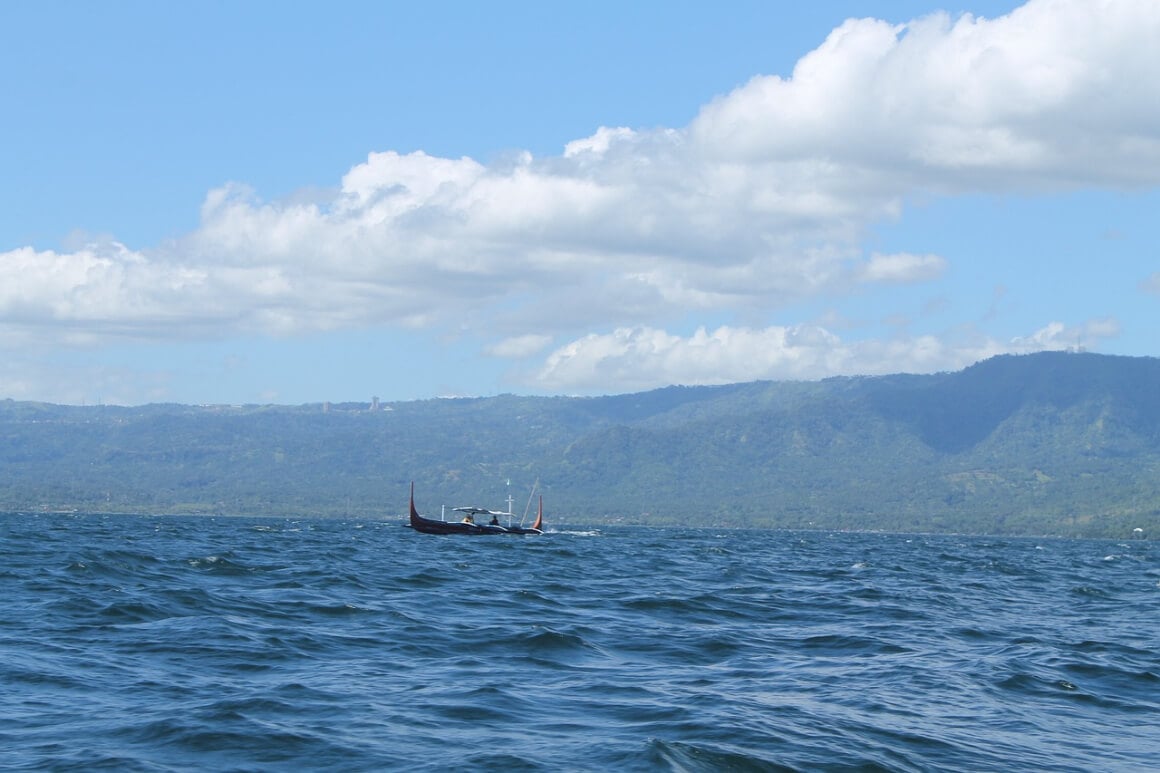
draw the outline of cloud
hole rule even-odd
[[[493,162],[377,151],[346,173],[334,194],[265,202],[244,185],[232,184],[208,192],[195,231],[149,250],[106,241],[63,253],[22,247],[0,253],[0,343],[51,340],[81,346],[123,339],[220,338],[243,334],[285,336],[361,327],[461,329],[464,309],[488,319],[491,355],[510,358],[535,356],[553,340],[573,340],[550,356],[539,377],[543,387],[664,382],[666,378],[705,383],[784,374],[793,377],[877,369],[880,356],[895,370],[927,362],[951,365],[992,345],[953,350],[923,338],[901,343],[845,344],[821,328],[720,328],[684,339],[656,328],[689,312],[765,315],[798,302],[843,295],[856,285],[924,283],[940,278],[949,267],[945,258],[919,251],[864,255],[862,245],[872,225],[902,217],[908,197],[922,194],[1057,190],[1081,185],[1126,188],[1160,184],[1160,5],[1150,0],[1036,0],[994,20],[938,14],[901,26],[870,19],[846,21],[786,77],[763,75],[703,107],[688,127],[647,130],[607,126],[567,144],[559,156],[536,158],[524,152]]]
[[[1104,339],[1113,338],[1119,334],[1120,326],[1116,320],[1108,318],[1089,321],[1077,327],[1069,327],[1059,322],[1052,322],[1028,336],[1015,338],[1010,342],[1009,351],[1028,353],[1047,350],[1082,350]]]
[[[212,306],[186,302],[191,295],[200,295],[207,282],[207,274],[204,270],[152,263],[143,255],[115,243],[91,244],[70,254],[21,248],[0,254],[0,312],[1,330],[7,337],[34,336],[38,333],[82,344],[135,328],[157,325],[165,328],[167,322],[190,325],[212,313]]]
[[[929,281],[937,278],[943,274],[947,267],[946,260],[936,255],[916,255],[902,253],[890,255],[873,254],[862,270],[861,277],[863,281],[897,284],[903,284]]]
[[[1143,292],[1156,295],[1160,295],[1160,272],[1155,272],[1139,283],[1139,287]]]
[[[956,370],[999,353],[1079,349],[1120,333],[1115,320],[1093,320],[1073,329],[1055,321],[1028,336],[1005,342],[977,334],[904,336],[885,340],[847,341],[824,327],[813,325],[773,326],[762,329],[720,327],[710,332],[702,327],[686,338],[648,327],[620,328],[608,334],[589,334],[551,352],[537,380],[545,386],[562,390],[598,391],[612,384],[640,391],[671,384],[721,384],[760,380],[811,380],[847,374],[880,375],[902,372],[925,373]]]
[[[832,32],[821,46],[800,60],[791,77],[761,76],[704,108],[691,127],[692,137],[717,158],[742,163],[788,164],[803,158],[831,159],[840,167],[864,171],[880,190],[908,190],[918,186],[953,192],[1065,187],[1069,185],[1146,186],[1160,182],[1160,84],[1154,76],[1160,66],[1160,47],[1156,46],[1160,6],[1149,0],[1035,0],[993,21],[966,14],[954,20],[943,12],[900,26],[872,19],[851,19]]]
[[[505,339],[486,348],[486,353],[495,357],[507,359],[523,359],[537,354],[550,345],[552,339],[548,336],[533,334],[529,334]]]
[[[37,356],[24,356],[19,354],[0,358],[0,394],[8,399],[37,401],[48,400],[65,404],[81,405],[87,403],[125,405],[167,401],[173,387],[174,373],[158,367],[144,369],[115,364],[105,364],[87,361],[75,361],[68,358],[45,358]]]

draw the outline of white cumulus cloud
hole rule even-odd
[[[820,327],[721,327],[682,338],[662,326],[691,309],[708,313],[765,315],[799,301],[841,295],[856,286],[935,282],[949,270],[946,258],[923,251],[865,255],[867,229],[903,215],[910,195],[1056,190],[1077,186],[1131,187],[1160,185],[1160,4],[1152,0],[1035,0],[998,19],[936,14],[901,26],[871,19],[848,20],[799,62],[790,76],[762,75],[703,107],[690,126],[650,130],[606,126],[567,144],[559,156],[537,158],[525,152],[496,162],[377,151],[346,173],[330,199],[265,201],[241,184],[208,192],[195,231],[152,248],[108,244],[62,253],[19,246],[0,253],[0,341],[55,340],[89,343],[125,338],[220,337],[242,334],[288,335],[367,326],[461,330],[466,307],[486,323],[491,354],[514,358],[535,356],[556,341],[573,341],[550,354],[536,380],[540,387],[622,389],[667,382],[714,383],[777,375],[807,377],[856,370],[950,367],[993,345],[949,349],[925,338],[896,343],[845,343]],[[1007,346],[1055,346],[1067,332],[1046,331]]]
[[[1119,333],[1115,320],[1093,320],[1073,329],[1054,322],[1030,335],[1005,342],[979,335],[952,335],[945,338],[928,335],[898,337],[885,340],[847,340],[818,325],[773,326],[762,329],[720,327],[710,332],[702,327],[686,338],[648,327],[620,328],[608,334],[589,334],[551,352],[537,379],[545,385],[564,391],[568,389],[615,392],[624,384],[637,391],[673,384],[720,384],[759,380],[810,380],[848,374],[881,375],[896,373],[925,373],[956,370],[999,353],[1071,349],[1096,344]]]
[[[908,283],[928,281],[940,277],[947,268],[947,261],[938,255],[914,255],[905,253],[886,255],[874,253],[866,264],[862,272],[862,280],[868,282],[897,283]]]

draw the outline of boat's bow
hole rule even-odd
[[[408,526],[418,531],[431,534],[484,534],[490,532],[473,523],[461,522],[450,522],[424,517],[419,514],[414,504],[414,485],[412,481],[411,488]]]
[[[414,497],[414,484],[412,480],[410,488],[410,526],[413,528],[420,528],[423,521],[426,520],[419,515],[415,506]]]

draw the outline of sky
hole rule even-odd
[[[669,386],[958,370],[997,354],[1073,349],[1132,356],[1160,356],[1160,4],[1152,0],[926,0],[582,2],[199,2],[15,0],[0,4],[0,398],[71,404],[293,404],[466,396],[622,394]]]

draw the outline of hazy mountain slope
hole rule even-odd
[[[993,358],[956,373],[830,379],[819,382],[757,382],[716,387],[673,387],[638,394],[588,398],[497,397],[394,403],[372,412],[367,404],[221,407],[156,405],[128,408],[0,401],[0,509],[90,509],[123,511],[401,516],[409,482],[415,480],[423,508],[436,513],[442,503],[500,506],[510,493],[521,510],[533,480],[541,480],[550,514],[573,523],[624,522],[990,532],[1131,535],[1136,527],[1160,534],[1160,359],[1044,353]]]

